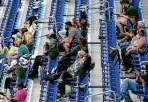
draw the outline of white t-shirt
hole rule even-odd
[[[29,32],[33,35],[34,35],[36,28],[37,25],[35,23],[31,23],[33,24],[29,27],[28,32]]]

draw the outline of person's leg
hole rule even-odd
[[[69,43],[66,43],[63,45],[66,52],[67,53],[71,52],[70,51],[69,47],[70,47]]]
[[[33,69],[32,74],[31,72],[32,77],[37,77],[38,75],[38,71],[39,67],[42,63],[43,61],[43,57],[45,56],[39,55],[41,56],[37,56],[35,59],[35,61],[32,68]]]
[[[121,17],[116,20],[116,24],[120,32],[120,33],[124,33],[125,32],[124,29],[123,25],[126,25],[127,23],[127,22],[126,18],[122,17]]]
[[[63,72],[61,72],[54,74],[50,75],[46,75],[45,74],[44,79],[48,81],[52,81],[56,80],[60,77]]]
[[[131,90],[133,92],[137,91],[136,90],[136,82],[132,81],[134,80],[127,79],[122,83],[121,87],[122,97],[123,100],[125,97],[125,101],[128,102],[132,102],[132,100],[129,94],[129,90]]]
[[[121,50],[122,53],[126,53],[126,50],[127,48],[130,44],[130,42],[125,42],[120,44]]]

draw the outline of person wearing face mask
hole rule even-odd
[[[76,29],[78,28],[73,27],[71,22],[70,21],[66,21],[68,22],[65,22],[65,28],[67,32],[66,33],[66,38],[64,38],[61,42],[63,45],[66,52],[67,53],[71,52],[70,51],[70,48],[71,44],[73,41],[77,41],[78,39],[82,37],[80,30]]]

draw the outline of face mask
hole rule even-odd
[[[64,29],[68,31],[69,29],[70,28],[66,28]]]

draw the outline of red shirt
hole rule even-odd
[[[23,89],[21,89],[17,91],[15,97],[15,99],[19,102],[23,102],[25,99],[27,95],[27,90]]]

